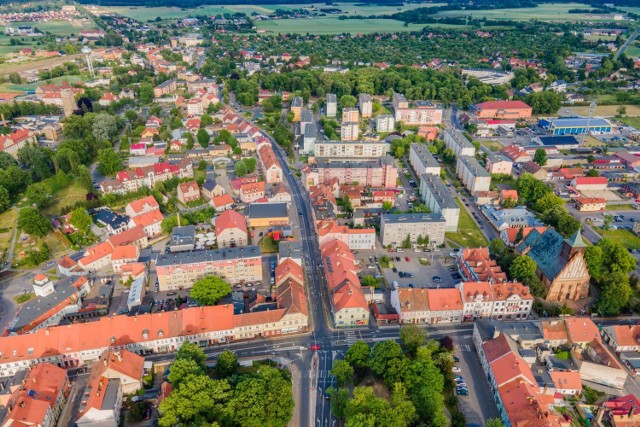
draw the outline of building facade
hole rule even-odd
[[[456,174],[461,180],[464,186],[468,189],[470,193],[474,195],[479,192],[490,191],[491,176],[480,164],[474,157],[462,155],[458,155],[456,163]]]
[[[457,232],[460,212],[460,207],[449,191],[439,175],[425,173],[421,175],[420,186],[420,195],[425,204],[432,213],[440,214],[444,217],[446,224],[445,231],[450,232]]]
[[[429,244],[439,245],[443,243],[446,224],[444,217],[440,214],[382,214],[380,224],[380,236],[383,246],[401,247],[408,237],[411,244],[415,245],[419,237],[429,237]]]

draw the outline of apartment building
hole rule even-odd
[[[317,233],[320,247],[329,242],[334,240],[338,240],[346,244],[350,250],[371,250],[375,249],[376,233],[374,228],[358,229],[353,229],[346,226],[339,226],[334,219],[326,219],[317,222]]]
[[[342,162],[344,161],[328,162],[322,161],[318,162],[315,169],[305,169],[307,179],[305,181],[308,186],[316,186],[322,183],[328,183],[335,179],[339,185],[357,183],[362,186],[368,187],[389,188],[395,188],[398,175],[393,158],[385,156],[375,160],[365,161]]]
[[[574,204],[577,210],[581,212],[595,212],[604,211],[606,206],[606,198],[588,197],[579,197],[574,199]]]
[[[36,142],[36,137],[34,133],[26,129],[20,129],[7,135],[0,135],[0,151],[5,152],[16,158],[19,150],[28,144]]]
[[[344,108],[342,111],[342,123],[349,122],[359,122],[360,118],[359,110],[356,108]]]
[[[394,118],[396,122],[402,122],[406,125],[436,125],[441,123],[443,110],[437,107],[433,104],[427,101],[414,101],[411,106],[403,94],[394,93],[392,99],[392,103],[394,110]]]
[[[420,186],[420,192],[421,198],[432,213],[440,214],[444,217],[446,224],[445,231],[450,232],[457,232],[460,212],[460,207],[445,184],[442,180],[439,175],[425,173],[421,175]]]
[[[521,101],[488,101],[471,106],[471,110],[478,119],[507,119],[518,120],[531,118],[532,112],[532,107]]]
[[[257,200],[265,197],[265,181],[260,181],[258,182],[252,182],[246,183],[241,185],[239,191],[240,200],[245,203],[251,203]]]
[[[518,282],[502,282],[496,283],[489,281],[480,282],[470,281],[457,283],[456,287],[460,292],[463,303],[463,320],[467,321],[474,320],[478,318],[492,318],[502,320],[507,320],[526,319],[530,313],[534,299],[529,290],[528,287]]]
[[[330,297],[332,313],[336,327],[350,327],[367,324],[369,320],[369,307],[362,292],[360,281],[357,275],[359,269],[356,264],[354,256],[345,243],[338,240],[332,240],[321,247],[321,257]]]
[[[301,118],[301,116],[303,105],[303,99],[300,97],[294,97],[292,100],[290,109],[293,114],[293,122],[299,122]]]
[[[384,142],[350,141],[326,141],[316,142],[314,146],[313,152],[316,157],[325,158],[370,158],[386,156],[390,150],[390,144]]]
[[[418,143],[412,143],[410,146],[409,161],[415,172],[417,177],[421,177],[423,174],[440,175],[441,169],[440,165],[436,160],[429,150],[427,145]]]
[[[335,94],[331,93],[327,93],[326,96],[326,113],[327,117],[332,117],[330,118],[336,117],[337,113],[337,98]]]
[[[318,130],[316,125],[312,123],[306,126],[301,138],[301,153],[311,154],[314,152],[317,139],[318,135]]]
[[[105,193],[111,193],[124,194],[138,190],[144,187],[153,188],[157,182],[163,182],[173,177],[184,178],[193,178],[193,167],[191,162],[187,158],[176,162],[164,162],[148,166],[117,172],[115,179],[108,179],[100,183],[101,190]]]
[[[501,153],[497,152],[489,151],[486,161],[486,170],[491,174],[502,174],[511,175],[513,166],[513,161]]]
[[[224,278],[228,282],[232,284],[243,282],[250,282],[262,280],[262,270],[260,250],[257,246],[229,248],[191,252],[181,252],[158,255],[156,267],[160,291],[174,290],[191,288],[196,280],[205,276],[214,275]]]
[[[169,95],[177,90],[177,79],[170,79],[154,87],[154,98],[160,98],[166,95]]]
[[[389,133],[395,131],[395,120],[394,115],[390,114],[379,114],[375,119],[375,127],[377,132],[382,133]]]
[[[380,236],[383,246],[401,247],[408,236],[412,245],[416,245],[418,237],[428,237],[430,244],[439,245],[443,243],[446,224],[445,218],[440,214],[382,214],[380,224]]]
[[[191,181],[179,183],[177,190],[177,199],[184,204],[200,199],[200,188],[195,180]]]
[[[373,104],[371,96],[367,94],[359,94],[359,102],[358,102],[360,113],[363,118],[369,118],[372,116],[372,112]]]
[[[343,121],[340,128],[340,133],[341,141],[357,141],[359,137],[359,122],[347,122]]]
[[[471,142],[465,137],[463,133],[457,130],[453,129],[445,129],[443,138],[446,147],[452,149],[457,156],[475,156],[475,148]]]
[[[270,144],[262,144],[258,150],[258,158],[265,177],[265,181],[270,184],[276,184],[282,182],[283,178],[283,170]]]
[[[490,190],[491,176],[480,164],[474,157],[463,155],[458,155],[456,163],[456,171],[457,175],[461,180],[463,184],[469,191],[473,195],[479,192],[488,191]]]

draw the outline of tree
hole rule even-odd
[[[33,144],[28,144],[18,150],[18,159],[20,163],[31,171],[31,173],[35,180],[45,179],[52,176],[54,170],[52,161],[53,153],[51,149]]]
[[[168,380],[174,388],[178,387],[182,381],[183,381],[191,375],[197,376],[206,374],[206,372],[194,359],[183,358],[185,359],[178,359],[171,364],[169,373],[167,377]]]
[[[37,183],[29,186],[26,192],[26,196],[31,204],[36,206],[40,210],[44,209],[50,206],[54,203],[54,199],[52,195],[48,186],[42,183]]]
[[[502,202],[502,207],[506,209],[515,208],[517,205],[517,201],[515,198],[511,197],[506,197]]]
[[[31,248],[26,250],[24,259],[27,265],[32,266],[36,266],[45,261],[49,259],[50,255],[49,249],[47,245],[43,242],[38,250]]]
[[[2,186],[0,186],[0,213],[5,212],[11,205],[9,191],[8,193],[7,189]]]
[[[239,365],[238,364],[236,354],[229,350],[226,350],[218,356],[215,368],[217,377],[221,379],[228,378],[236,373]]]
[[[196,344],[189,342],[190,341],[185,341],[176,353],[175,359],[178,360],[183,359],[187,359],[194,360],[198,365],[204,369],[206,369],[205,360],[206,362],[207,357],[203,350]]]
[[[41,214],[38,209],[29,207],[21,209],[18,220],[18,225],[22,230],[28,234],[39,237],[44,237],[52,229],[51,222]]]
[[[231,395],[231,388],[226,380],[214,380],[205,375],[189,375],[181,381],[179,386],[162,402],[159,409],[162,415],[158,424],[163,427],[171,427],[179,425],[210,425],[214,421],[221,418],[225,411],[225,403]]]
[[[242,158],[242,164],[243,162],[247,169],[247,173],[252,173],[255,171],[256,165],[256,159],[252,157]]]
[[[325,391],[331,400],[331,409],[332,413],[336,418],[340,419],[344,419],[347,405],[349,400],[349,390],[342,388],[337,389],[330,387]]]
[[[411,248],[412,247],[411,238],[410,234],[407,234],[406,238],[403,240],[402,244],[402,248],[407,249]]]
[[[603,238],[598,241],[597,246],[602,249],[602,269],[604,273],[628,273],[634,270],[637,262],[635,258],[629,253],[627,249],[618,242],[607,238]]]
[[[393,206],[392,202],[388,201],[384,201],[382,205],[382,209],[385,211],[390,211],[393,207]]]
[[[18,164],[14,158],[8,153],[4,151],[0,151],[0,169],[6,169],[11,166],[18,166]]]
[[[533,161],[539,165],[540,166],[545,166],[547,162],[547,156],[546,151],[542,148],[538,148],[535,152]]]
[[[400,345],[394,341],[388,340],[386,341],[376,342],[371,352],[371,356],[369,360],[369,367],[378,377],[384,377],[393,360],[401,359],[404,357]]]
[[[535,210],[543,213],[555,207],[564,207],[565,202],[562,198],[550,192],[546,194],[540,198],[535,202]]]
[[[194,147],[195,141],[193,135],[189,132],[187,132],[185,137],[186,141],[185,146],[187,149],[191,149]]]
[[[599,314],[603,316],[615,316],[619,315],[624,307],[626,307],[633,293],[629,283],[629,278],[627,274],[620,272],[614,272],[607,276],[603,280],[601,294],[597,303],[597,309]]]
[[[237,177],[241,177],[247,174],[247,168],[244,162],[239,161],[234,164],[234,171]]]
[[[496,418],[492,418],[485,421],[485,427],[504,427],[504,426],[500,419]]]
[[[587,156],[587,160],[589,164],[593,164],[595,161],[595,157],[591,154]]]
[[[525,102],[532,107],[532,111],[534,115],[545,114],[556,114],[561,106],[563,98],[562,94],[547,90],[542,92],[535,92],[530,94],[525,98]]]
[[[544,195],[552,191],[546,184],[539,180],[529,173],[525,172],[519,176],[516,182],[516,187],[520,199],[527,203],[534,203]]]
[[[345,212],[350,214],[353,213],[353,207],[350,200],[349,196],[346,194],[344,194],[343,199],[343,208]]]
[[[622,105],[621,105],[616,109],[618,116],[621,116],[626,115],[627,111],[626,106]]]
[[[604,255],[603,250],[600,246],[596,245],[592,245],[586,249],[584,257],[587,267],[589,273],[594,279],[599,280],[601,276],[603,268],[603,263]]]
[[[524,234],[522,226],[521,228],[519,228],[514,241],[516,244],[522,241],[524,237]]]
[[[371,354],[371,348],[366,342],[362,341],[357,341],[352,345],[351,345],[345,354],[345,360],[352,366],[357,370],[366,368]]]
[[[205,113],[201,116],[200,125],[202,127],[204,127],[209,126],[213,124],[213,120],[211,116]]]
[[[148,83],[143,83],[139,85],[139,90],[138,97],[139,99],[142,104],[148,104],[152,102],[154,98],[154,90],[152,85]]]
[[[202,128],[200,128],[197,133],[196,137],[199,144],[204,148],[208,147],[210,138],[210,136],[206,130]]]
[[[354,370],[352,366],[345,360],[337,360],[333,362],[333,367],[330,373],[336,378],[338,386],[343,387],[351,383],[354,374]]]
[[[407,353],[411,356],[415,356],[418,348],[423,345],[427,337],[425,333],[415,326],[415,325],[403,325],[400,330],[400,338],[402,341],[403,346]]]
[[[31,182],[31,177],[29,173],[18,166],[12,165],[5,169],[0,168],[0,186],[4,187],[8,192],[10,197],[13,198],[22,192]]]
[[[535,261],[527,255],[520,255],[515,258],[511,265],[509,272],[512,278],[516,280],[521,282],[527,278],[535,276],[537,266]]]
[[[99,150],[98,155],[98,171],[103,175],[111,175],[118,171],[122,170],[122,159],[113,149],[107,148]]]
[[[217,276],[206,276],[196,281],[193,286],[190,293],[190,297],[200,305],[214,305],[221,299],[231,293],[231,286],[219,277]]]
[[[97,141],[108,141],[112,139],[117,132],[118,128],[117,124],[116,119],[113,115],[105,113],[100,113],[93,118],[92,130],[92,134]]]
[[[357,100],[354,96],[348,95],[344,95],[340,97],[339,104],[339,105],[342,109],[347,108],[352,108],[356,106]]]
[[[93,191],[93,180],[90,172],[85,165],[78,165],[75,175],[76,177],[76,181],[88,192]]]
[[[74,226],[82,235],[86,235],[89,231],[92,223],[92,219],[91,217],[84,208],[77,208],[71,212],[69,220],[70,224]]]

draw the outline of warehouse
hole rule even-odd
[[[577,117],[579,118],[554,118],[540,119],[539,126],[547,130],[554,135],[561,135],[582,134],[586,133],[593,134],[601,134],[610,133],[612,129],[610,122],[602,118],[592,118],[590,119]],[[587,132],[587,122],[589,128]]]

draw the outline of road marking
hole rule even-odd
[[[464,344],[456,345],[458,344],[454,345],[454,349],[463,352],[467,352],[471,351],[471,349],[470,345],[466,344]]]

